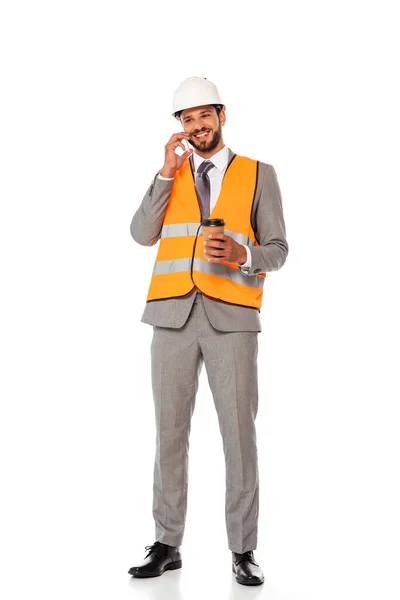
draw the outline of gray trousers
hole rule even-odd
[[[259,506],[259,483],[255,420],[258,407],[257,359],[258,345],[257,332],[221,332],[212,327],[205,312],[201,294],[197,294],[190,316],[183,327],[178,329],[172,328],[155,327],[151,347],[152,382],[156,419],[156,453],[154,467],[153,506],[156,540],[172,546],[180,546],[183,538],[187,508],[189,436],[200,372],[204,362],[217,413],[223,442],[226,470],[225,514],[229,550],[240,553],[256,549]]]

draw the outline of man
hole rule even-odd
[[[160,242],[142,321],[154,326],[151,348],[152,382],[155,406],[157,434],[153,492],[153,512],[156,540],[147,550],[144,563],[128,570],[133,577],[153,577],[182,566],[180,547],[183,537],[187,505],[189,433],[200,371],[204,362],[218,417],[225,455],[226,473],[226,503],[225,508],[228,545],[232,553],[232,568],[238,582],[245,585],[263,584],[264,576],[252,553],[257,547],[257,526],[259,510],[259,487],[255,421],[258,405],[257,364],[258,333],[261,329],[259,316],[266,273],[282,268],[288,253],[281,197],[274,167],[237,155],[224,145],[222,131],[226,121],[225,107],[214,84],[204,78],[191,77],[180,84],[173,97],[173,114],[180,122],[184,131],[173,134],[165,147],[164,165],[156,175],[131,222],[131,234],[135,241],[148,247]],[[203,240],[200,223],[209,218],[224,218],[225,231]]]

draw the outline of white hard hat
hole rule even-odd
[[[220,105],[225,111],[225,107],[222,102],[215,84],[203,77],[198,77],[194,76],[183,81],[175,91],[173,97],[173,117],[180,111],[198,106],[209,105]]]

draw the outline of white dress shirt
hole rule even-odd
[[[195,176],[201,163],[205,160],[209,160],[215,165],[208,172],[210,183],[210,215],[219,197],[223,179],[228,163],[229,150],[227,146],[224,146],[221,150],[217,152],[209,158],[205,159],[193,151],[193,160],[195,173]],[[247,255],[247,259],[245,263],[239,266],[245,275],[246,274],[251,267],[251,255],[249,247],[245,245]],[[175,178],[165,178],[159,174],[158,177],[165,180],[172,180]]]

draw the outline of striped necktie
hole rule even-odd
[[[208,218],[210,214],[210,182],[209,178],[208,173],[215,165],[211,161],[205,160],[200,165],[197,171],[195,181],[195,186],[197,193],[198,198],[201,211],[202,219],[203,220]]]

